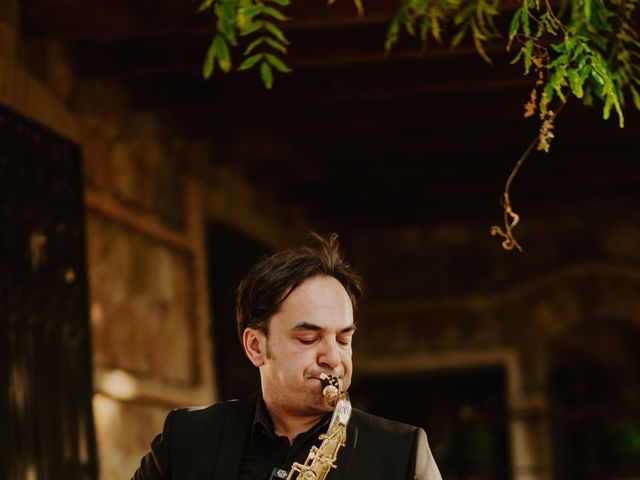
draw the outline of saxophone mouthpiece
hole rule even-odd
[[[340,395],[339,382],[337,378],[333,376],[321,373],[319,377],[321,382],[322,388],[322,393],[326,400],[331,406],[335,406]]]

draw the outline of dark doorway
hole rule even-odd
[[[7,109],[0,108],[0,183],[2,218],[2,237],[0,263],[0,389],[2,393],[0,408],[0,477],[12,480],[29,478],[46,479],[96,479],[97,473],[93,420],[91,407],[92,387],[91,341],[89,332],[85,246],[85,219],[80,151],[76,146]]]
[[[624,321],[606,319],[598,322],[592,321],[570,332],[552,344],[549,385],[550,393],[554,478],[560,480],[628,480],[640,478],[640,328]]]
[[[245,356],[238,339],[235,320],[235,306],[236,290],[239,283],[253,265],[262,257],[270,252],[267,246],[255,238],[230,225],[219,222],[210,222],[207,229],[208,270],[212,318],[211,334],[214,347],[214,364],[217,375],[218,390],[221,399],[240,398],[251,394],[258,390],[260,386],[258,371]]]
[[[374,414],[422,427],[427,431],[429,442],[443,477],[448,480],[505,480],[510,478],[510,454],[508,438],[505,373],[503,368],[495,368],[435,373],[355,376],[356,380],[351,390],[351,399],[354,406]]]

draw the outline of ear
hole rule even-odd
[[[261,331],[251,328],[246,328],[243,333],[242,339],[245,353],[251,362],[257,367],[264,365],[266,358],[266,336]]]

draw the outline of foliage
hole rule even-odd
[[[236,69],[240,71],[258,67],[263,82],[266,88],[271,89],[274,81],[273,69],[283,73],[292,71],[278,55],[286,55],[289,42],[278,24],[289,19],[281,12],[281,7],[285,7],[290,4],[290,0],[204,0],[200,6],[199,12],[213,7],[216,17],[216,32],[207,53],[203,67],[203,76],[208,79],[213,73],[217,61],[220,69],[226,73],[232,70],[232,60],[230,54],[229,46],[238,47],[239,43],[238,36],[246,40],[246,46],[243,53],[244,59]]]
[[[500,0],[402,0],[399,8],[388,29],[385,45],[385,52],[390,53],[394,45],[398,42],[400,33],[403,27],[410,35],[415,35],[417,29],[425,49],[430,36],[438,43],[443,44],[443,36],[447,23],[452,23],[456,30],[450,42],[452,48],[458,46],[469,32],[471,32],[474,44],[479,53],[487,62],[492,63],[484,47],[485,42],[501,37],[495,23],[495,19],[499,13],[498,9]]]
[[[522,250],[512,233],[520,218],[512,209],[509,197],[509,187],[518,170],[533,148],[548,152],[553,136],[555,118],[571,96],[591,106],[596,99],[603,103],[603,119],[609,119],[614,110],[620,127],[624,126],[623,108],[629,99],[640,110],[640,35],[636,26],[640,8],[640,0],[558,0],[491,0],[398,0],[399,6],[388,28],[384,46],[386,54],[390,54],[402,35],[419,36],[424,51],[431,37],[437,43],[457,47],[469,36],[482,59],[492,63],[487,49],[503,41],[508,52],[516,49],[512,64],[522,63],[525,75],[534,75],[533,88],[525,106],[525,117],[538,115],[541,123],[538,136],[518,162],[507,182],[501,201],[504,211],[505,229],[493,226],[490,233],[504,238],[503,248]],[[289,43],[280,26],[289,19],[280,11],[289,5],[291,0],[203,0],[199,11],[213,8],[216,19],[216,31],[202,68],[205,78],[211,77],[216,62],[225,73],[232,70],[229,46],[239,47],[238,37],[245,37],[244,59],[236,70],[248,70],[258,65],[265,87],[272,88],[274,80],[273,69],[283,73],[292,71],[280,57],[286,55]],[[511,14],[509,31],[501,32],[496,23],[501,14]],[[353,0],[359,14],[365,11],[361,0]],[[328,0],[329,6],[337,0]]]
[[[501,6],[506,10],[512,5],[518,5],[512,15],[508,34],[507,51],[517,45],[517,53],[512,63],[523,63],[525,76],[535,72],[536,82],[525,108],[525,117],[539,113],[541,121],[538,149],[548,151],[553,133],[553,124],[557,111],[550,107],[556,103],[565,103],[570,96],[574,96],[590,106],[596,97],[603,102],[603,118],[609,119],[612,108],[617,113],[620,127],[624,125],[623,107],[625,103],[625,96],[630,95],[636,107],[640,110],[640,41],[634,20],[637,16],[640,0],[584,0],[564,1],[555,13],[550,0],[524,0],[517,2],[498,2],[494,0],[402,0],[401,5],[389,28],[385,47],[388,53],[397,42],[402,28],[412,36],[418,31],[424,46],[430,37],[442,44],[445,27],[451,23],[457,30],[449,43],[453,48],[458,45],[467,32],[471,32],[474,44],[480,55],[490,62],[485,45],[501,36],[494,23]]]
[[[623,108],[628,98],[640,109],[640,39],[636,24],[640,0],[563,0],[555,12],[550,0],[399,0],[399,7],[389,26],[384,46],[389,55],[403,33],[419,37],[425,49],[430,38],[440,44],[448,43],[453,49],[469,36],[478,52],[488,62],[492,62],[486,48],[491,41],[492,46],[503,37],[495,21],[502,13],[511,14],[510,28],[504,40],[508,50],[517,50],[512,63],[522,63],[525,75],[535,74],[536,83],[525,109],[526,117],[538,113],[541,120],[539,149],[548,151],[556,112],[551,106],[574,96],[590,106],[598,98],[603,103],[603,118],[608,119],[614,109],[621,128],[624,124]],[[198,11],[213,9],[216,21],[216,31],[203,64],[203,76],[209,79],[217,64],[223,72],[230,72],[233,67],[230,47],[242,48],[242,60],[235,69],[242,70],[257,68],[267,89],[273,86],[274,72],[287,73],[291,71],[283,59],[290,44],[281,26],[288,20],[283,11],[292,0],[203,0]],[[361,0],[353,0],[359,14],[365,11]],[[328,0],[329,6],[337,0]]]

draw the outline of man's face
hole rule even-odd
[[[322,395],[319,377],[322,372],[339,378],[342,391],[350,386],[352,371],[352,338],[355,328],[351,301],[345,289],[335,278],[328,276],[317,276],[306,280],[285,299],[277,313],[270,318],[268,339],[258,331],[260,342],[265,348],[264,362],[260,367],[263,394],[266,402],[288,413],[298,415],[311,415],[329,411],[329,407]]]

